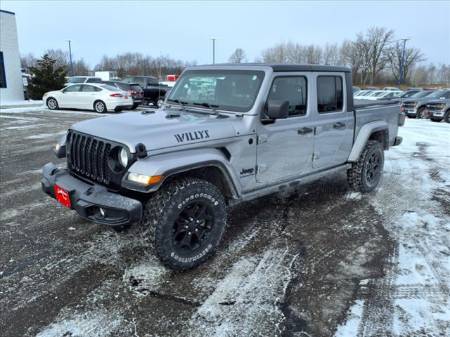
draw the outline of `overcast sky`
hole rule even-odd
[[[46,49],[68,49],[66,40],[71,39],[74,58],[83,58],[93,67],[103,56],[126,52],[139,52],[153,56],[166,55],[178,59],[204,64],[212,62],[211,38],[216,37],[216,62],[225,62],[236,47],[244,48],[250,62],[260,55],[262,50],[277,43],[290,41],[305,44],[339,43],[346,39],[353,39],[360,32],[372,26],[386,27],[395,30],[397,38],[410,38],[408,45],[420,48],[425,54],[428,62],[450,64],[450,1],[387,1],[367,2],[363,1],[289,2],[186,2],[102,1],[60,1],[56,3],[51,1],[13,1],[1,0],[1,9],[16,12],[20,50],[22,54],[32,53],[39,57]]]

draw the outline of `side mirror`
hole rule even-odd
[[[267,102],[266,109],[266,113],[269,118],[273,120],[280,119],[284,119],[288,117],[289,113],[289,101],[271,100]]]

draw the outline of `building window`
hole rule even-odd
[[[4,52],[0,52],[0,88],[5,88],[7,87],[6,82],[6,78],[4,62],[3,53]]]

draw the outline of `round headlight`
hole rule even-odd
[[[119,160],[120,164],[124,167],[127,167],[128,163],[128,154],[125,148],[122,148],[119,153]]]

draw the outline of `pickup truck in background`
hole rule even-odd
[[[450,89],[441,89],[439,90],[425,90],[418,93],[412,96],[408,99],[404,100],[401,106],[401,110],[410,118],[421,118],[426,117],[426,106],[429,102],[442,99],[450,99]]]
[[[194,268],[212,256],[218,247],[226,227],[228,206],[277,192],[295,189],[301,185],[341,171],[346,172],[350,189],[365,193],[374,191],[383,175],[384,151],[401,143],[398,131],[405,118],[397,102],[369,103],[363,106],[355,106],[353,100],[351,70],[343,67],[308,65],[243,64],[202,66],[187,68],[175,84],[161,109],[88,120],[74,124],[55,147],[58,158],[67,157],[67,168],[59,168],[51,162],[43,167],[42,190],[89,221],[112,226],[121,226],[138,223],[145,227],[145,232],[162,262],[169,267],[178,270]]]
[[[428,102],[426,106],[427,108],[427,114],[433,122],[440,122],[443,120],[448,123],[450,123],[450,98],[446,98],[448,99],[435,100],[435,101]]]
[[[152,104],[156,107],[160,107],[164,101],[166,94],[171,88],[167,85],[160,83],[156,77],[150,76],[133,76],[125,78],[121,82],[131,83],[135,83],[139,84],[142,88],[144,92],[144,103],[148,104]]]

